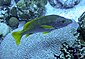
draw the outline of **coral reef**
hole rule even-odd
[[[8,26],[4,23],[0,23],[0,35],[5,36],[10,32],[10,30]]]
[[[72,8],[80,2],[80,0],[49,0],[49,2],[53,7],[58,8],[67,8],[65,9],[69,8]]]
[[[10,31],[9,25],[8,27],[5,23],[0,23],[0,45],[6,35],[9,33],[10,33],[11,29]]]
[[[61,51],[60,55],[58,55],[54,54],[54,58],[55,57],[58,59],[84,59],[85,57],[85,45],[82,45],[80,41],[81,40],[75,40],[75,43],[71,46],[66,43],[68,42],[64,42],[62,45],[62,47],[60,51]]]
[[[0,0],[0,6],[9,6],[11,4],[11,0]]]
[[[1,3],[0,4],[3,2],[4,4],[3,5],[0,5],[1,8],[0,10],[1,10],[0,17],[1,20],[0,21],[6,23],[8,26],[10,26],[12,29],[16,29],[18,27],[19,24],[18,24],[20,21],[26,21],[26,22],[30,20],[44,15],[45,12],[45,6],[47,2],[45,2],[44,0],[41,0],[41,1],[32,0],[31,2],[30,0],[20,0],[18,1],[18,0],[16,0],[17,2],[15,6],[12,6],[12,4],[11,4],[11,0],[6,0],[4,1],[4,0],[1,0]],[[11,5],[11,6],[3,6],[7,4],[8,5],[8,4]],[[14,20],[14,19],[10,19],[10,18],[14,17],[14,18],[17,18]],[[13,23],[15,23],[15,25]],[[15,20],[17,20],[15,21]],[[14,22],[12,23],[12,22]],[[10,4],[9,3],[10,3]],[[15,23],[16,22],[16,23]],[[17,23],[17,24],[16,24]]]
[[[74,36],[78,39],[74,41],[76,42],[71,46],[66,43],[68,42],[65,42],[63,43],[60,51],[61,51],[60,55],[54,54],[54,57],[58,59],[85,59],[85,12],[79,17],[78,21],[80,22],[78,22],[79,26],[76,32],[72,33],[74,34]]]
[[[79,20],[78,24],[79,22],[79,26],[77,30],[78,34],[79,34],[78,39],[83,40],[85,43],[85,12],[79,17],[78,21]]]
[[[16,7],[13,7],[10,11],[11,16],[13,16],[17,17],[17,13],[18,11]]]
[[[45,12],[45,5],[46,3],[44,2],[44,0],[40,0],[40,1],[32,0],[31,2],[30,0],[21,0],[16,4],[17,5],[17,7],[19,9],[18,15],[23,20],[23,19],[27,19],[28,22],[30,20],[35,18],[41,16],[41,15],[44,15]],[[26,16],[24,17],[24,16]],[[26,17],[26,18],[25,18]]]
[[[17,4],[19,0],[15,0],[15,1]]]
[[[81,4],[79,4],[80,2],[80,0],[0,0],[0,59],[35,59],[85,59],[85,12],[80,16],[80,17],[78,16],[84,11],[85,11],[85,8],[84,8],[83,4],[85,0],[83,0]],[[77,24],[77,22],[72,19],[76,19],[75,20],[78,18],[79,17],[79,18],[79,22]],[[57,19],[54,18],[50,16],[55,15],[57,16]],[[51,8],[55,7],[54,8],[54,9]],[[81,11],[82,8],[83,11]],[[19,33],[19,35],[16,34]],[[19,36],[20,34],[21,36],[21,37]],[[55,20],[57,21],[53,21],[54,20]],[[52,20],[53,22],[51,23]],[[79,12],[80,11],[82,12]],[[45,14],[46,13],[48,14]],[[65,17],[62,17],[63,16]],[[45,17],[47,18],[44,18]]]

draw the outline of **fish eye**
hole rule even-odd
[[[65,23],[65,20],[60,21],[63,23]]]

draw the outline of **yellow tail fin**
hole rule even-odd
[[[12,35],[13,36],[15,40],[17,45],[19,45],[20,44],[21,36],[22,38],[21,31],[16,31],[18,32],[13,32]]]

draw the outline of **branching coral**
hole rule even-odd
[[[78,20],[79,20],[78,24],[79,22],[79,29],[78,27],[77,31],[79,34],[78,39],[83,40],[85,41],[85,11],[80,17]]]
[[[80,43],[80,40],[76,40],[74,44],[72,45],[74,46],[69,46],[65,41],[62,45],[62,47],[60,51],[61,51],[61,54],[59,55],[55,55],[53,56],[59,59],[84,59],[85,57],[85,46]]]

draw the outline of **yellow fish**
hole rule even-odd
[[[32,34],[38,32],[43,32],[43,34],[46,34],[51,31],[55,29],[63,27],[73,22],[71,21],[73,20],[67,19],[66,18],[56,15],[49,15],[47,16],[42,16],[38,18],[36,18],[32,20],[31,20],[25,24],[22,30],[21,31],[13,32],[12,35],[13,36],[15,40],[17,45],[21,44],[20,43],[21,38],[25,33],[27,38],[30,34]],[[27,33],[29,34],[26,34]]]

